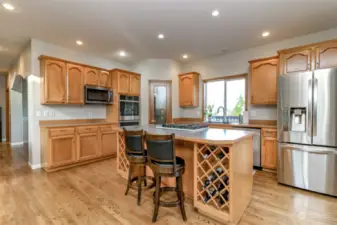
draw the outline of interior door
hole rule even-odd
[[[323,69],[314,71],[314,86],[313,97],[314,101],[313,118],[313,145],[332,146],[337,146],[337,119],[336,115],[337,111],[337,68],[331,68],[329,69]]]
[[[285,74],[279,76],[278,85],[278,125],[279,141],[282,142],[305,144],[312,144],[312,138],[311,134],[312,130],[312,82],[313,72],[300,72],[298,73]]]
[[[171,97],[171,82],[169,81],[150,81],[150,87],[149,92],[150,90],[149,96],[150,94],[149,115],[149,123],[152,124],[161,124],[173,122],[172,121]]]

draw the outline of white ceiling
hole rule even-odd
[[[35,38],[69,48],[116,60],[126,64],[130,64],[145,58],[171,58],[181,62],[194,60],[221,54],[223,50],[232,51],[265,44],[288,38],[332,28],[337,26],[337,0],[332,0],[5,0],[16,7],[13,13],[0,7],[0,46],[6,47],[6,51],[0,51],[0,69],[8,68],[30,38]],[[125,58],[120,58],[115,53],[122,49],[131,54]],[[261,38],[260,33],[265,30],[271,31],[271,36],[266,39]],[[217,8],[220,12],[220,16],[215,18],[211,16],[211,11]],[[158,40],[157,35],[162,31],[165,35],[165,40]],[[83,46],[76,46],[76,38],[85,41]],[[180,59],[183,53],[188,53],[191,57],[187,60]]]

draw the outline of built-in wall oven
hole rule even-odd
[[[119,102],[119,118],[120,126],[130,126],[139,125],[140,121],[140,105],[139,96],[132,96],[120,95]]]

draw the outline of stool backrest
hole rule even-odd
[[[144,131],[142,130],[135,130],[129,131],[124,128],[123,129],[125,141],[125,149],[127,154],[142,154],[145,158],[144,145]]]
[[[147,146],[148,159],[150,166],[155,162],[160,163],[172,163],[173,165],[173,171],[176,172],[176,159],[175,148],[174,144],[175,136],[174,134],[168,135],[160,135],[145,133],[145,138]]]

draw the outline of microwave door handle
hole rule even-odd
[[[111,100],[112,94],[111,92],[108,92],[108,102],[112,101]]]

